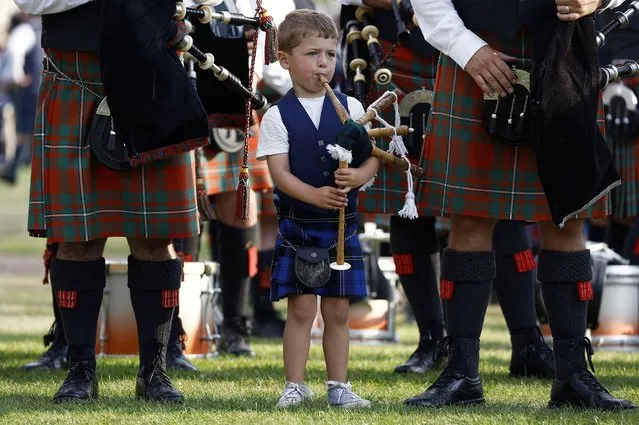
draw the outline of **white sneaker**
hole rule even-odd
[[[328,402],[330,406],[345,409],[354,409],[369,408],[372,403],[368,400],[364,399],[352,391],[350,382],[346,383],[343,383],[335,381],[328,381],[327,384]]]
[[[308,399],[312,399],[313,395],[312,391],[304,384],[299,384],[287,381],[286,382],[285,387],[283,393],[276,406],[278,408],[287,408],[299,405],[299,404]]]

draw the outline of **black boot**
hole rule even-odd
[[[583,338],[560,340],[554,340],[555,355],[558,365],[562,364],[568,369],[572,369],[572,374],[564,379],[555,379],[552,386],[550,400],[548,404],[549,408],[569,406],[591,408],[603,410],[634,409],[635,405],[629,401],[617,398],[610,394],[598,381],[594,375],[587,370],[584,352],[588,355],[588,362],[594,373],[591,357],[593,353],[589,338]]]
[[[136,387],[136,398],[164,402],[182,402],[184,398],[182,394],[174,388],[166,372],[166,355],[174,309],[178,304],[182,273],[182,261],[178,259],[161,261],[141,261],[129,255],[128,264],[128,283],[133,310],[136,318],[138,333],[140,365]]]
[[[274,309],[273,304],[270,298],[270,290],[271,264],[273,256],[273,249],[258,252],[258,274],[251,279],[251,283],[253,295],[253,311],[254,321],[252,335],[261,337],[272,338],[282,338],[284,332],[285,322]]]
[[[433,369],[440,369],[443,365],[443,360],[442,356],[437,357],[435,354],[438,342],[441,340],[441,329],[437,332],[440,336],[434,339],[430,332],[428,332],[421,338],[417,348],[405,363],[398,366],[394,369],[394,373],[424,373]]]
[[[97,323],[104,289],[106,282],[106,270],[104,258],[93,261],[84,262],[61,260],[56,257],[51,260],[50,278],[52,287],[55,291],[57,303],[62,320],[68,345],[69,372],[64,382],[54,397],[54,402],[90,400],[98,398],[98,381],[95,373],[96,365],[95,351]]]
[[[542,284],[542,292],[553,337],[556,377],[551,390],[551,397],[547,407],[576,406],[606,410],[635,408],[632,403],[613,397],[588,370],[584,352],[588,354],[589,363],[594,372],[591,359],[592,349],[589,340],[585,337],[588,300],[592,298],[592,289],[590,281],[592,277],[591,258],[590,251],[564,252],[541,250],[539,256],[539,268],[538,277]]]
[[[436,361],[444,352],[448,351],[448,365],[433,384],[423,393],[404,401],[408,407],[440,407],[454,405],[473,405],[485,403],[482,384],[479,376],[477,367],[479,360],[479,339],[445,337],[435,357]]]
[[[251,305],[250,301],[251,285],[251,278],[258,273],[258,253],[257,248],[259,236],[258,227],[254,226],[245,229],[226,225],[218,220],[218,240],[221,284],[222,288],[222,306],[224,321],[221,337],[217,349],[217,354],[226,353],[245,356],[255,356],[249,345],[249,339],[251,328]]]
[[[175,308],[173,321],[171,328],[169,340],[167,348],[166,361],[168,369],[185,370],[196,372],[199,369],[188,360],[184,353],[185,348],[184,339],[186,334],[183,328],[181,320],[178,316],[179,312],[179,306]]]
[[[496,254],[496,276],[493,282],[505,320],[511,335],[512,351],[510,370],[511,375],[518,376],[532,376],[553,378],[555,374],[552,351],[545,343],[537,326],[537,321],[535,309],[535,285],[533,272],[536,266],[525,224],[524,222],[502,220],[496,225],[493,235],[493,248]]]
[[[217,344],[216,355],[229,354],[239,356],[254,357],[255,353],[251,348],[249,344],[249,339],[251,332],[251,325],[247,318],[243,317],[239,317],[228,322],[226,320],[222,328],[221,338]]]
[[[55,320],[49,331],[44,337],[45,347],[51,344],[51,345],[42,355],[38,360],[28,363],[23,367],[25,371],[28,371],[36,369],[48,369],[56,371],[62,370],[68,367],[67,356],[68,347],[61,322]]]
[[[522,330],[511,334],[511,341],[512,349],[511,360],[509,369],[512,376],[529,376],[543,378],[555,378],[555,367],[554,363],[553,352],[544,341],[543,336],[538,326],[533,328]]]
[[[444,338],[440,353],[449,353],[447,366],[435,383],[420,395],[406,400],[407,406],[436,407],[458,405],[481,404],[485,402],[479,371],[479,340],[491,290],[491,283],[495,276],[495,257],[493,251],[475,252],[462,252],[445,248],[442,259],[442,279],[440,292],[446,310],[448,337]]]
[[[155,349],[155,356],[150,360],[145,356],[144,360],[141,359],[139,371],[136,383],[135,394],[136,398],[140,399],[163,402],[174,402],[181,403],[185,400],[182,393],[175,389],[171,381],[166,372],[166,368],[163,361],[165,354],[165,347],[158,343],[155,347],[147,345],[145,348],[146,354],[150,353]]]
[[[69,352],[69,362],[70,366],[69,371],[63,383],[55,395],[53,401],[57,403],[74,401],[93,400],[98,399],[98,381],[95,370],[95,351],[90,349],[79,349],[74,347],[70,347]]]
[[[441,302],[439,297],[434,266],[431,256],[439,250],[434,227],[434,217],[423,217],[416,220],[407,219],[397,216],[391,216],[390,242],[396,270],[406,297],[416,321],[420,337],[420,344],[407,361],[393,369],[397,373],[424,373],[431,369],[441,367],[441,362],[432,360],[436,345],[443,336],[443,314]],[[419,234],[418,240],[414,237]]]

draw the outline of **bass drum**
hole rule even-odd
[[[220,292],[217,282],[218,264],[211,262],[184,262],[184,278],[179,293],[180,317],[186,336],[186,354],[206,355],[214,352],[214,344],[219,338],[218,326],[219,318],[216,309],[216,301]],[[126,261],[107,261],[107,282],[103,299],[98,327],[98,340],[96,346],[96,355],[129,355],[138,353],[137,325],[130,300],[130,293],[127,283],[127,273],[128,267]]]
[[[621,265],[609,265],[605,271],[605,278],[601,297],[597,328],[592,330],[591,339],[594,346],[612,349],[629,350],[636,351],[639,347],[639,266]]]

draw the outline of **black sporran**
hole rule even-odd
[[[294,268],[297,279],[305,286],[312,289],[323,287],[328,282],[331,273],[329,253],[328,248],[304,247],[297,247],[296,252]]]
[[[527,71],[513,67],[513,71],[517,77],[517,83],[513,84],[514,92],[501,99],[498,93],[492,95],[484,95],[484,101],[483,124],[486,131],[497,141],[505,144],[518,146],[531,143],[534,139],[530,87],[530,75]]]

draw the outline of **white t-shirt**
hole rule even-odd
[[[258,160],[265,160],[267,156],[286,153],[289,153],[288,132],[281,118],[279,109],[276,104],[268,110],[263,117],[260,128],[258,146],[256,156]],[[313,98],[298,98],[298,99],[317,129],[319,125],[324,101],[324,96]],[[354,120],[361,118],[365,113],[363,106],[358,100],[352,97],[347,97],[347,103],[349,114]]]

